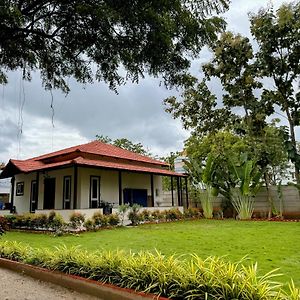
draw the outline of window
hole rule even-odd
[[[70,209],[71,207],[71,176],[66,176],[64,177],[63,192],[63,208],[66,209]]]
[[[18,182],[16,185],[16,196],[20,196],[24,195],[24,182]]]
[[[100,193],[100,177],[96,176],[91,176],[90,181],[90,208],[97,208],[99,207]]]

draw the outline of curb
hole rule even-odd
[[[141,292],[137,292],[133,290],[125,288],[121,288],[110,284],[103,283],[73,275],[64,274],[64,273],[56,271],[52,271],[42,268],[6,259],[0,257],[0,267],[8,269],[16,272],[21,273],[42,281],[52,283],[69,289],[74,290],[80,293],[87,294],[98,297],[104,300],[142,300],[151,299],[164,300],[168,300],[168,298],[160,297],[156,295],[152,294],[146,294]]]

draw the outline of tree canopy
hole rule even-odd
[[[129,79],[135,82],[146,73],[155,76],[162,75],[166,85],[181,84],[183,78],[188,79],[186,72],[190,64],[189,58],[197,56],[200,50],[205,44],[209,44],[216,38],[216,34],[224,28],[224,21],[215,15],[228,9],[229,0],[181,0],[147,1],[143,0],[131,1],[127,0],[117,1],[105,0],[97,1],[93,0],[69,1],[44,0],[34,1],[0,0],[0,84],[7,83],[7,71],[21,69],[25,79],[30,79],[32,71],[39,70],[45,88],[59,88],[66,92],[69,88],[65,78],[73,77],[78,81],[84,83],[91,82],[95,79],[104,81],[113,89]]]
[[[256,14],[250,15],[250,26],[251,32],[258,45],[257,51],[254,50],[249,38],[229,32],[222,33],[219,38],[211,47],[213,56],[211,60],[202,66],[203,77],[190,86],[184,89],[181,99],[172,97],[165,100],[167,111],[173,114],[174,118],[181,118],[185,128],[192,129],[194,135],[203,137],[221,130],[232,130],[238,134],[251,137],[252,141],[260,141],[260,145],[266,142],[267,125],[272,115],[279,109],[285,114],[289,125],[289,133],[281,135],[285,140],[285,146],[290,160],[294,163],[297,182],[300,183],[299,169],[300,165],[300,156],[297,151],[295,132],[295,127],[300,125],[300,93],[297,87],[300,74],[300,17],[300,1],[282,5],[275,13],[273,8],[262,9]],[[220,99],[210,90],[208,81],[216,77],[221,82],[223,95]],[[259,146],[265,154],[265,167],[269,162],[270,156],[267,148]]]
[[[152,156],[148,149],[147,149],[140,143],[135,143],[126,138],[119,138],[114,140],[107,136],[100,135],[96,135],[97,140],[98,140],[102,142],[110,144],[121,148],[127,150],[143,155],[148,156]]]

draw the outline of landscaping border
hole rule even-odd
[[[151,299],[164,300],[168,300],[168,298],[162,297],[152,294],[148,294],[140,292],[125,288],[121,288],[110,284],[99,282],[92,280],[73,275],[64,274],[64,273],[56,271],[52,271],[42,268],[18,262],[2,258],[0,258],[0,267],[4,268],[33,277],[33,278],[52,283],[66,288],[74,290],[80,293],[87,294],[94,296],[99,297],[106,300],[142,300]]]

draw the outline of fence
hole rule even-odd
[[[282,198],[281,202],[276,186],[270,186],[270,194],[272,199],[273,207],[271,207],[272,212],[277,211],[279,212],[282,208],[283,216],[287,217],[300,217],[300,197],[299,192],[297,188],[292,186],[282,186]],[[254,211],[253,217],[267,217],[271,206],[268,200],[268,196],[267,191],[264,186],[258,193],[255,198]],[[231,217],[235,215],[232,208],[226,205],[226,199],[222,196],[218,196],[213,203],[214,211],[217,212],[222,210],[225,217]],[[200,200],[196,197],[190,194],[189,195],[189,206],[194,207],[201,207]],[[163,199],[163,204],[170,204],[172,201],[171,192],[167,191],[169,192],[164,192]],[[175,202],[177,205],[177,194],[174,190]],[[186,200],[184,196],[183,203],[186,207]]]

